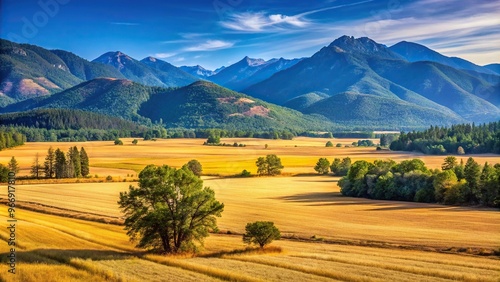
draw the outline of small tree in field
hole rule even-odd
[[[220,142],[220,136],[218,134],[214,133],[210,133],[206,142],[206,143],[211,144],[219,144]]]
[[[450,156],[446,157],[443,164],[442,165],[442,170],[451,170],[455,168],[458,164],[457,158],[453,156]]]
[[[31,176],[37,179],[39,179],[40,175],[40,171],[42,170],[42,167],[39,161],[39,155],[40,154],[36,153],[33,163],[30,170]]]
[[[202,172],[202,167],[201,163],[197,160],[193,159],[194,160],[190,160],[185,166],[197,176],[201,176]]]
[[[9,170],[15,173],[18,173],[20,170],[18,163],[14,156],[13,156],[8,164],[8,166]]]
[[[260,175],[267,175],[272,176],[281,174],[281,169],[285,168],[284,167],[281,163],[281,162],[280,158],[275,155],[268,155],[264,158],[265,157],[259,157],[256,163],[258,169],[257,172]]]
[[[165,253],[177,253],[183,251],[196,251],[195,241],[202,243],[204,238],[208,236],[208,232],[212,230],[217,231],[216,217],[220,217],[225,205],[216,200],[214,191],[208,187],[203,187],[203,181],[186,168],[176,169],[165,165],[161,166],[149,165],[139,173],[139,188],[130,186],[129,191],[120,193],[120,199],[118,203],[125,214],[125,228],[132,241],[138,241],[137,247],[146,248]]]
[[[328,141],[325,146],[326,147],[333,147],[334,146],[332,142],[330,141]]]
[[[253,223],[248,223],[245,228],[246,232],[243,236],[243,242],[247,244],[254,244],[259,245],[261,249],[266,245],[271,243],[274,240],[279,240],[281,237],[280,231],[275,227],[273,222],[265,221],[258,221]]]
[[[117,138],[116,140],[115,138],[114,145],[123,145],[123,141]]]
[[[320,158],[317,163],[315,167],[314,166],[315,171],[316,171],[320,174],[328,174],[330,167],[330,162],[325,158]]]

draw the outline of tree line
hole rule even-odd
[[[462,159],[459,163],[455,156],[449,156],[444,161],[441,169],[428,169],[420,159],[407,160],[397,163],[392,160],[377,160],[373,163],[362,160],[352,164],[346,175],[339,182],[342,194],[346,196],[386,200],[411,201],[417,202],[471,205],[479,205],[491,207],[500,207],[500,164],[491,165],[487,163],[481,165],[472,158],[468,158],[465,165]]]
[[[26,142],[26,136],[25,136],[20,132],[13,129],[12,128],[0,127],[0,151],[7,148],[10,148],[22,145]]]
[[[87,177],[90,173],[90,164],[88,155],[82,146],[80,150],[75,146],[69,148],[65,154],[59,147],[55,151],[51,146],[48,150],[46,156],[42,163],[38,152],[35,156],[30,169],[30,176],[37,179],[42,178],[72,178]],[[0,164],[0,182],[7,182],[9,170],[18,173],[20,169],[16,159],[13,156],[7,166]]]
[[[454,154],[493,153],[500,153],[500,121],[481,125],[467,124],[454,125],[450,127],[444,127],[432,126],[428,129],[424,131],[418,132],[401,133],[398,139],[394,141],[390,144],[390,149],[396,151],[418,151],[427,154],[439,155]]]

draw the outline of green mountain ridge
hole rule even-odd
[[[285,129],[296,131],[321,130],[328,130],[334,127],[333,123],[320,116],[305,115],[294,110],[274,105],[205,81],[199,81],[188,86],[172,90],[168,92],[162,92],[152,95],[151,99],[144,103],[141,107],[139,114],[146,116],[153,121],[161,120],[169,127],[200,128],[216,128],[246,130],[259,130]]]
[[[433,62],[408,62],[388,48],[367,38],[356,39],[344,36],[338,39],[309,58],[303,60],[290,68],[277,73],[268,79],[253,85],[241,92],[280,105],[289,105],[289,101],[300,102],[296,98],[311,92],[321,92],[333,97],[346,92],[357,94],[370,95],[387,99],[378,101],[384,101],[389,105],[385,108],[390,116],[394,116],[396,108],[390,108],[391,104],[418,106],[421,117],[417,118],[408,116],[401,117],[399,123],[415,124],[415,120],[425,121],[427,116],[434,117],[436,111],[442,112],[447,119],[437,119],[435,124],[446,125],[453,121],[484,122],[500,119],[500,111],[498,103],[500,99],[499,84],[494,83],[499,76],[484,74],[474,76],[472,71],[458,70],[448,66]],[[370,123],[375,121],[363,113],[371,111],[369,103],[364,106],[354,109],[350,121],[343,119],[346,124],[356,125],[365,119]],[[311,107],[294,103],[293,108],[300,109],[306,113],[313,113],[310,109],[318,109],[321,107]],[[308,99],[303,99],[303,103],[308,103]],[[323,111],[317,113],[322,115]]]
[[[21,112],[45,109],[68,109],[85,111],[112,116],[149,125],[155,122],[160,122],[170,128],[217,128],[235,130],[265,131],[270,130],[285,130],[305,132],[311,130],[331,130],[335,125],[322,116],[305,115],[297,111],[290,109],[273,105],[219,86],[209,82],[200,81],[181,88],[164,88],[145,86],[128,80],[104,78],[98,78],[81,84],[69,89],[50,96],[29,99],[0,109],[1,113]]]
[[[302,112],[310,114],[316,113],[324,116],[339,123],[347,123],[354,126],[376,127],[377,125],[384,124],[385,128],[391,128],[409,130],[416,128],[420,128],[422,124],[430,124],[451,125],[465,121],[458,116],[449,114],[438,110],[431,109],[413,104],[405,101],[365,94],[353,93],[341,93],[319,101],[302,110]]]

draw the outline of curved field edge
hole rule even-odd
[[[67,280],[76,281],[143,281],[163,281],[167,279],[180,278],[176,281],[189,281],[193,279],[237,281],[279,281],[279,275],[294,275],[302,281],[329,279],[347,281],[382,281],[381,276],[385,274],[397,279],[410,275],[415,281],[432,279],[436,281],[457,280],[496,281],[495,275],[500,271],[497,259],[463,255],[443,254],[428,252],[318,243],[296,242],[285,240],[273,243],[276,247],[263,252],[246,249],[239,236],[233,236],[212,234],[205,243],[205,250],[197,256],[162,256],[146,254],[140,250],[135,249],[119,226],[90,222],[27,211],[18,211],[18,240],[23,243],[24,249],[18,249],[19,262],[16,277],[7,275],[6,253],[1,253],[0,276],[7,281],[47,281]],[[230,265],[229,261],[238,261],[249,263],[244,270],[232,268],[223,265]],[[250,268],[258,264],[260,276],[253,275]],[[2,241],[6,241],[8,233],[4,230],[0,230]],[[6,221],[6,211],[2,209],[0,213],[0,220]]]

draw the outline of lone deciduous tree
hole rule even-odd
[[[258,168],[257,173],[260,175],[267,175],[272,176],[281,174],[281,169],[285,168],[284,167],[281,162],[280,158],[275,155],[268,155],[264,158],[265,157],[259,157],[256,162],[257,168]]]
[[[320,158],[317,163],[315,167],[314,166],[315,171],[316,171],[320,174],[328,174],[330,167],[330,162],[325,158]]]
[[[160,166],[149,165],[139,173],[139,188],[130,186],[129,191],[120,193],[120,199],[118,203],[125,214],[125,228],[132,241],[138,241],[137,247],[147,248],[166,253],[176,253],[182,251],[191,251],[197,249],[193,241],[203,242],[203,238],[207,237],[210,230],[217,231],[216,217],[220,217],[225,205],[216,200],[214,191],[208,187],[203,187],[203,181],[186,168],[176,169],[166,165]]]
[[[259,245],[262,249],[266,245],[271,243],[274,240],[279,240],[281,236],[280,232],[277,227],[275,227],[273,222],[265,221],[259,221],[252,223],[248,223],[245,228],[246,232],[243,236],[243,241],[248,244],[254,244]]]

